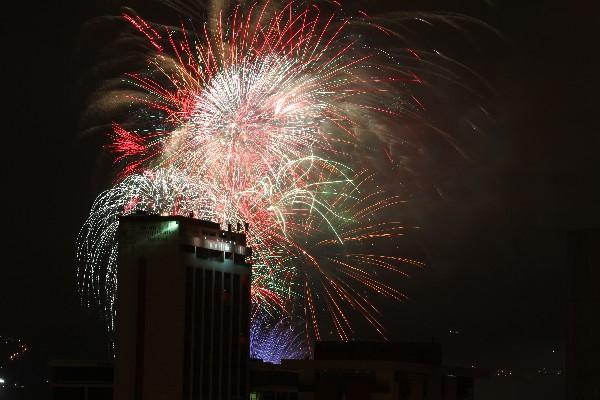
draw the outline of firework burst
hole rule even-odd
[[[267,1],[220,11],[204,25],[178,28],[153,25],[132,12],[122,15],[148,41],[151,52],[146,70],[128,73],[126,82],[137,90],[127,95],[132,110],[137,113],[136,124],[114,123],[109,148],[118,167],[116,186],[98,196],[78,238],[78,257],[82,291],[104,306],[111,330],[115,296],[118,217],[138,210],[165,215],[189,215],[221,223],[249,222],[251,229],[247,242],[252,248],[253,354],[274,353],[276,358],[292,356],[285,347],[271,348],[280,339],[289,344],[299,341],[298,331],[306,338],[321,338],[324,327],[345,341],[352,337],[352,314],[359,314],[383,337],[385,333],[378,309],[365,293],[401,301],[405,296],[394,285],[381,279],[385,272],[405,277],[404,266],[422,267],[422,263],[384,251],[381,242],[404,235],[406,228],[398,221],[390,221],[389,214],[403,201],[379,188],[374,164],[395,165],[390,151],[392,143],[403,141],[400,121],[421,121],[422,105],[411,92],[410,86],[424,83],[413,68],[403,67],[402,59],[421,60],[419,53],[404,48],[402,57],[392,57],[389,52],[368,45],[363,37],[348,28],[355,25],[390,36],[392,32],[363,18],[346,18],[336,1],[321,9],[311,2],[290,2],[280,6]],[[297,317],[306,323],[298,330]]]
[[[302,359],[307,358],[310,354],[310,347],[307,341],[304,333],[305,321],[300,318],[287,316],[272,322],[268,316],[258,314],[254,319],[250,333],[250,338],[251,358],[259,359],[265,362],[276,364],[280,364],[282,360],[291,359]]]

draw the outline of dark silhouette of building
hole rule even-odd
[[[568,300],[568,323],[566,373],[567,400],[577,400],[600,399],[600,368],[598,363],[600,359],[600,347],[598,343],[600,336],[600,230],[583,230],[570,233],[568,239],[568,271],[569,277]]]
[[[115,400],[191,399],[232,400],[248,399],[248,337],[251,269],[246,259],[250,252],[243,232],[222,231],[218,224],[179,216],[156,216],[136,214],[120,218],[119,237],[119,260],[116,325]]]
[[[474,400],[474,382],[476,378],[489,377],[486,371],[470,368],[450,367],[441,365],[441,349],[439,345],[427,343],[317,342],[315,346],[315,360],[284,360],[280,366],[253,359],[249,361],[249,400],[353,400]],[[62,361],[52,363],[51,378],[52,400],[112,400],[112,362]]]
[[[113,396],[113,366],[111,362],[107,361],[52,361],[49,366],[50,377],[49,382],[50,386],[51,400],[111,400]]]
[[[256,359],[250,360],[250,400],[263,400],[267,399],[276,400],[298,400],[298,371],[287,368],[281,365],[273,364]]]
[[[283,360],[280,366],[265,364],[253,360],[250,400],[474,400],[474,379],[488,375],[481,370],[472,368],[448,367],[441,364],[441,346],[435,343],[325,342],[315,342],[314,360]]]

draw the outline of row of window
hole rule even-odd
[[[183,252],[191,254],[195,254],[196,258],[200,258],[215,261],[220,261],[229,260],[233,259],[235,264],[244,265],[245,263],[245,255],[236,254],[234,257],[234,254],[230,252],[224,252],[220,250],[207,249],[203,247],[198,247],[191,245],[186,244],[182,244],[180,248]]]

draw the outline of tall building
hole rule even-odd
[[[567,400],[577,400],[600,399],[600,303],[600,229],[571,232],[568,239],[568,273],[569,277],[568,300],[567,357],[566,366]]]
[[[221,230],[218,224],[179,216],[160,216],[136,214],[120,218],[119,235],[119,263],[116,314],[116,351],[114,393],[115,400],[191,399],[231,400],[247,399],[249,346],[248,336],[251,268],[246,259],[250,254],[250,249],[246,247],[245,235],[238,224],[237,232]]]

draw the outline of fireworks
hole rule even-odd
[[[277,7],[267,1],[219,13],[215,23],[191,27],[171,28],[155,26],[131,13],[123,17],[146,37],[153,52],[146,70],[128,73],[128,83],[138,89],[138,95],[129,95],[132,110],[137,114],[135,125],[114,124],[109,150],[114,154],[118,169],[116,186],[99,195],[78,237],[78,259],[82,291],[103,305],[111,330],[115,296],[118,216],[140,210],[156,214],[189,215],[223,224],[248,222],[252,228],[247,242],[253,249],[253,310],[252,351],[255,356],[275,362],[307,354],[309,337],[320,339],[324,327],[345,341],[352,337],[352,314],[360,314],[381,336],[385,334],[373,297],[402,300],[405,296],[384,278],[390,274],[405,276],[403,265],[423,266],[420,262],[382,252],[380,242],[403,235],[406,227],[388,217],[401,200],[379,188],[372,160],[388,160],[388,168],[394,167],[389,145],[403,117],[415,117],[421,106],[407,87],[422,80],[383,50],[372,48],[348,29],[352,19],[343,16],[341,7],[328,5],[325,12],[312,3],[293,2]],[[387,33],[385,29],[370,23],[369,28]],[[419,57],[412,49],[409,57]]]
[[[277,321],[271,323],[265,315],[258,315],[253,321],[250,337],[251,358],[259,359],[265,362],[280,364],[282,360],[291,359],[303,359],[308,357],[310,353],[304,330],[305,322],[301,318],[295,317],[284,317]]]

